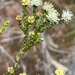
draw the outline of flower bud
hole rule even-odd
[[[25,6],[30,4],[30,0],[22,0],[22,5]]]
[[[35,20],[34,16],[29,16],[28,18],[28,22],[31,23],[33,23]]]
[[[22,20],[22,16],[21,15],[17,15],[16,18],[17,21],[21,21]]]

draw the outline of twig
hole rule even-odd
[[[0,40],[0,43],[3,43],[11,41],[22,38],[25,36],[23,35],[18,35],[20,36],[16,36],[9,38],[11,37]]]
[[[11,55],[1,46],[0,45],[0,49],[2,53],[6,54],[6,55],[14,64],[15,61]]]

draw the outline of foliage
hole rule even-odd
[[[42,33],[47,30],[56,25],[62,22],[69,23],[67,22],[71,21],[73,15],[71,11],[67,10],[64,10],[61,16],[59,13],[54,7],[52,3],[44,2],[44,5],[42,1],[43,0],[22,0],[23,12],[24,17],[22,18],[22,17],[21,15],[17,15],[16,18],[17,21],[20,28],[23,32],[25,36],[24,37],[21,49],[20,50],[20,51],[16,57],[16,61],[13,66],[14,67],[8,67],[8,69],[6,73],[2,75],[14,75],[15,71],[17,70],[17,66],[18,66],[20,60],[25,53],[27,51],[32,47],[37,44],[42,42],[43,40],[43,38],[41,38],[41,33]],[[27,16],[27,6],[32,6],[33,8],[33,15],[31,16]],[[8,25],[10,21],[6,21],[2,27],[0,29],[0,34],[3,32]],[[43,13],[39,12],[37,12],[37,6],[41,6],[44,11]],[[63,71],[59,69],[54,72],[58,75],[60,74],[56,73],[59,71],[64,72]],[[32,28],[33,28],[33,30],[30,34],[29,32],[29,29]],[[25,19],[24,20],[24,25],[22,25],[22,19]],[[40,20],[39,24],[37,26],[37,20]],[[27,75],[24,73],[22,74],[21,72],[20,75]],[[63,73],[60,75],[65,75]]]

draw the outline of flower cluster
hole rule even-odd
[[[14,74],[14,70],[13,67],[8,67],[8,73],[13,74]]]
[[[72,20],[73,15],[71,11],[67,10],[63,10],[61,17],[62,17],[61,20],[63,20],[67,23]]]
[[[44,2],[43,8],[47,13],[46,18],[47,16],[47,19],[51,22],[55,22],[56,24],[60,23],[58,22],[62,20],[67,23],[72,20],[73,15],[71,11],[67,10],[63,10],[62,14],[60,15],[57,10],[56,10],[52,4],[53,3]],[[62,16],[61,17],[61,18],[58,17]]]
[[[18,75],[28,75],[25,73],[21,73]]]
[[[21,15],[17,15],[16,18],[17,21],[21,21],[22,20],[22,16]]]
[[[50,22],[54,22],[54,23],[58,24],[60,20],[59,18],[59,14],[57,10],[53,9],[51,9],[46,16]]]
[[[42,4],[42,0],[31,0],[30,3],[31,6],[35,5],[36,6],[41,6]]]
[[[60,21],[59,17],[59,13],[58,12],[54,7],[52,4],[53,3],[44,2],[43,8],[47,13],[46,18],[47,16],[47,18],[50,22],[54,22],[54,23],[58,24],[59,20]]]
[[[53,8],[53,7],[52,3],[44,2],[43,9],[47,11],[51,11],[49,10]]]
[[[22,5],[25,6],[30,4],[30,0],[22,0]]]
[[[12,67],[8,67],[8,74],[6,75],[14,75],[14,68]],[[18,75],[28,75],[25,73],[21,73]]]
[[[28,18],[28,22],[31,23],[33,23],[35,20],[34,16],[29,16]]]
[[[59,68],[55,71],[55,74],[58,75],[65,75],[65,71],[63,69]]]
[[[36,16],[40,18],[44,15],[40,12],[37,12],[36,15]]]

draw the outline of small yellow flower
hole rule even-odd
[[[30,0],[22,0],[22,5],[25,6],[30,4]]]
[[[19,55],[16,55],[16,61],[18,61],[19,57]]]
[[[7,20],[6,23],[9,24],[10,22],[10,20]]]
[[[22,20],[22,16],[21,15],[17,15],[16,18],[16,20],[21,21]]]
[[[13,67],[8,67],[8,71],[9,73],[14,74],[14,70]]]
[[[36,15],[41,18],[43,16],[41,12],[37,12]]]
[[[41,38],[42,41],[45,39]]]
[[[34,16],[29,16],[28,18],[28,22],[31,23],[33,23],[35,20]]]
[[[65,71],[63,69],[59,68],[55,71],[55,74],[58,75],[65,75]]]
[[[25,73],[21,73],[18,75],[28,75]]]
[[[20,54],[24,55],[25,52],[23,51],[21,51]]]

